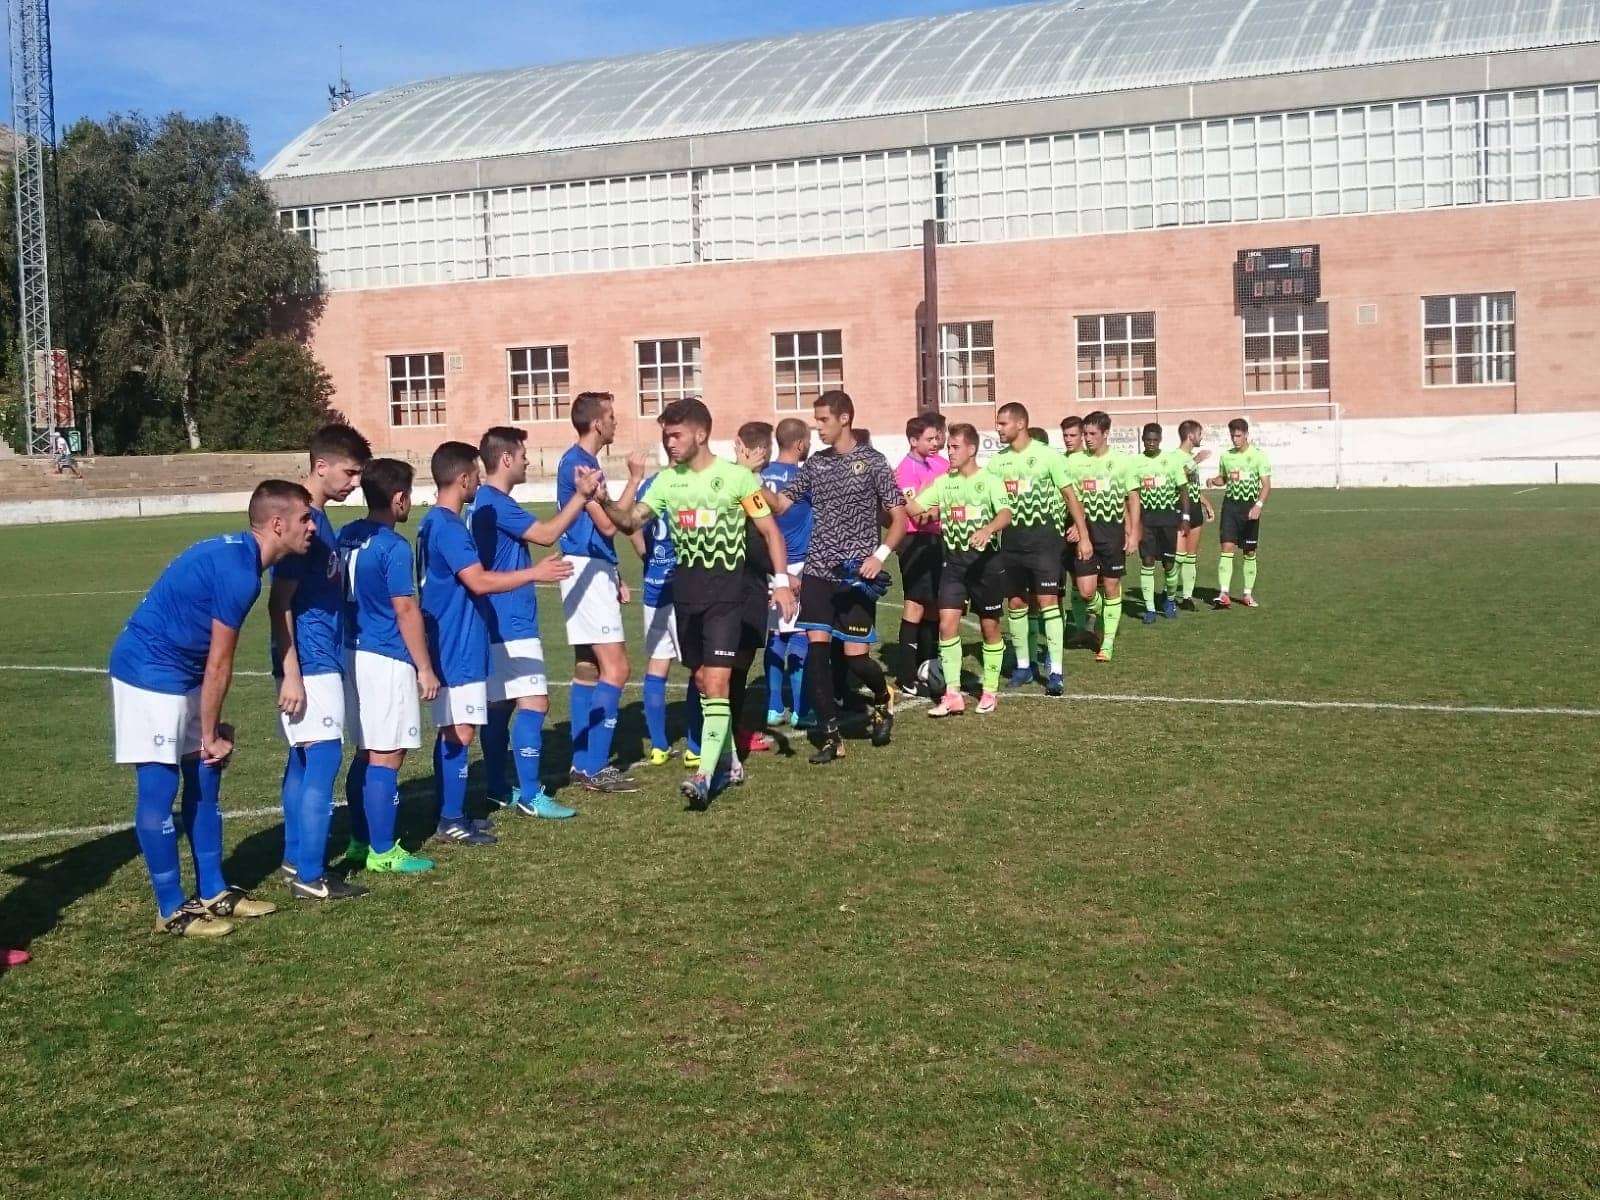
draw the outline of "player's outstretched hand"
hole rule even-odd
[[[798,613],[798,602],[791,587],[785,586],[772,589],[772,602],[778,609],[785,622],[792,622]]]
[[[591,498],[597,494],[603,485],[604,477],[602,472],[594,468],[577,467],[574,474],[575,489],[579,494],[587,498]]]
[[[280,684],[278,694],[278,709],[292,720],[296,720],[304,713],[306,706],[305,690],[301,680],[292,680],[286,677]]]
[[[864,580],[870,580],[876,578],[882,570],[882,564],[876,557],[868,557],[862,563],[858,573],[859,577]]]
[[[425,667],[418,670],[418,684],[420,700],[431,701],[437,697],[441,686],[439,679],[431,669]]]
[[[221,766],[226,765],[234,749],[234,727],[226,723],[218,723],[215,737],[202,743],[202,760],[206,765]]]
[[[557,582],[571,577],[575,571],[571,562],[558,553],[541,559],[532,566],[535,581],[544,583]]]
[[[985,528],[979,528],[970,535],[969,542],[972,549],[982,551],[987,547],[992,537],[992,532]]]
[[[626,462],[630,480],[642,480],[648,468],[648,459],[646,453],[641,450],[636,450],[628,455]]]

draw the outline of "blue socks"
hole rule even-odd
[[[435,742],[434,765],[436,798],[439,804],[441,822],[464,820],[468,767],[468,747],[451,742],[441,733]],[[373,768],[369,768],[369,784]]]
[[[370,834],[367,817],[364,808],[364,790],[370,768],[367,752],[358,750],[347,773],[346,782],[346,798],[351,840],[370,845]]]
[[[686,740],[687,750],[695,755],[700,755],[703,732],[703,713],[700,693],[692,681],[688,686],[686,698],[688,708]]]
[[[667,676],[646,675],[643,681],[643,704],[645,720],[652,749],[664,751],[670,747],[667,732]]]
[[[321,878],[325,867],[326,845],[333,812],[333,794],[343,750],[342,741],[327,740],[305,747],[302,752],[304,764],[302,784],[297,806],[297,839],[289,843],[286,825],[286,848],[294,856],[292,860],[301,881],[311,883]]]
[[[569,726],[572,745],[571,764],[576,769],[583,770],[588,760],[590,740],[590,715],[593,704],[595,685],[574,680],[570,689],[570,707]]]
[[[623,689],[615,685],[602,681],[594,685],[592,705],[588,715],[587,732],[587,751],[579,769],[589,775],[598,774],[609,762]]]
[[[506,764],[507,754],[511,741],[510,729],[514,711],[519,711],[510,705],[494,704],[489,707],[487,723],[480,732],[485,768],[486,795],[498,801],[509,801],[510,787],[507,779]]]
[[[374,853],[383,854],[394,848],[398,805],[398,772],[395,768],[368,764],[365,769],[364,794],[360,806],[363,810],[363,836],[359,840],[366,842]]]
[[[541,792],[542,731],[547,714],[531,709],[517,707],[511,727],[511,738],[518,782],[524,804],[533,801]]]
[[[226,890],[221,868],[223,852],[222,819],[220,809],[220,787],[222,768],[216,765],[207,765],[195,758],[184,760],[181,768],[183,781],[181,811],[184,828],[190,843],[197,877],[198,895],[205,900],[215,898]]]
[[[173,764],[145,763],[136,766],[137,795],[135,817],[136,836],[151,880],[160,915],[164,919],[171,917],[184,902],[176,829],[172,817],[172,808],[179,789],[179,768]]]
[[[792,709],[795,714],[803,716],[809,714],[810,708],[804,683],[805,664],[809,651],[809,642],[805,633],[801,631],[788,635],[788,644],[785,653],[785,660],[792,698]]]
[[[764,665],[768,710],[775,712],[781,711],[785,706],[783,702],[783,687],[786,670],[786,652],[789,634],[774,633],[769,637],[764,654]]]
[[[284,826],[284,848],[282,862],[294,864],[299,840],[299,826],[305,769],[305,752],[299,747],[290,745],[282,781],[281,798]]]

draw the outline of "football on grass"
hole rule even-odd
[[[917,681],[931,697],[942,696],[947,688],[940,660],[935,658],[921,662],[917,670]]]

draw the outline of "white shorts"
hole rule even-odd
[[[559,582],[568,642],[574,647],[624,642],[616,565],[601,559],[567,555],[574,570],[573,575]]]
[[[324,741],[342,741],[345,724],[346,700],[344,679],[341,674],[324,673],[303,677],[305,708],[299,719],[293,720],[280,712],[280,726],[289,745],[307,745]]]
[[[786,635],[800,632],[798,624],[798,610],[797,608],[795,621],[783,621],[780,610],[775,607],[769,607],[769,632]],[[804,565],[803,561],[792,561],[788,564],[792,591],[798,601],[801,577],[803,576]]]
[[[646,658],[650,660],[681,660],[673,605],[669,603],[659,606],[644,606],[644,641]]]
[[[357,650],[348,663],[345,677],[346,697],[346,724],[356,748],[381,752],[421,748],[421,720],[417,673],[412,664],[384,655]]]
[[[178,766],[182,757],[201,752],[200,709],[200,687],[185,694],[167,694],[142,689],[112,678],[115,761],[120,764],[160,763]]]
[[[480,726],[487,723],[488,687],[486,680],[449,687],[442,687],[432,703],[433,718],[437,726],[462,724]]]
[[[542,697],[548,695],[548,684],[541,640],[537,637],[491,644],[491,672],[487,687],[487,698],[490,703],[533,696]]]

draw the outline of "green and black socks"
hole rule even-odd
[[[1059,603],[1051,603],[1042,607],[1042,621],[1049,662],[1049,671],[1054,674],[1062,674],[1064,658],[1064,630],[1061,609]]]
[[[1243,582],[1245,595],[1252,595],[1257,575],[1257,560],[1255,554],[1248,554],[1243,557]]]
[[[959,635],[953,638],[939,640],[939,655],[944,676],[946,691],[959,691],[961,682],[962,643]]]
[[[1175,558],[1181,582],[1181,598],[1186,600],[1192,599],[1197,579],[1197,556],[1191,553],[1181,553]]]
[[[1008,637],[1011,642],[1017,670],[1027,670],[1031,665],[1032,659],[1029,626],[1029,612],[1027,608],[1015,609],[1007,607],[1006,624]]]
[[[993,693],[998,690],[1004,652],[1004,641],[991,644],[984,643],[982,651],[982,691],[987,694]]]
[[[700,701],[703,719],[701,759],[704,772],[709,776],[714,774],[720,762],[724,748],[728,743],[731,724],[731,704],[728,698],[702,697]]]
[[[1148,565],[1143,565],[1140,572],[1141,588],[1146,612],[1152,612],[1156,611],[1155,594],[1155,567]]]
[[[1234,554],[1230,552],[1224,552],[1219,555],[1218,574],[1219,593],[1225,596],[1230,593],[1232,584],[1234,563]]]

